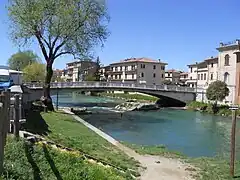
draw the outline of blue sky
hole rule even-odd
[[[106,65],[112,62],[116,62],[125,58],[134,57],[147,57],[155,59],[160,59],[168,63],[168,68],[172,68],[186,70],[186,65],[193,62],[200,61],[211,56],[217,56],[216,48],[221,41],[224,42],[232,41],[240,37],[240,25],[238,12],[240,5],[240,0],[148,0],[108,0],[107,3],[111,20],[109,24],[109,29],[111,33],[103,49],[96,48],[96,55],[100,56],[102,63]],[[1,0],[0,13],[0,29],[1,49],[0,64],[5,64],[10,56],[14,53],[18,51],[18,47],[13,44],[9,38],[7,20],[7,13],[5,6],[8,0]],[[66,56],[56,60],[54,68],[64,68],[66,63],[72,60],[72,56]],[[32,50],[42,57],[40,51],[36,46],[26,48]]]

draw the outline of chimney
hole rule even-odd
[[[161,59],[158,59],[159,62],[161,62]]]

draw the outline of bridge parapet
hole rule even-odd
[[[55,82],[50,84],[50,87],[54,89],[57,88],[61,89],[68,88],[95,88],[114,88],[138,89],[155,90],[168,91],[187,92],[196,93],[195,88],[186,87],[182,87],[171,85],[156,85],[136,84],[124,83],[104,82],[59,82],[55,83]],[[43,88],[43,83],[25,83],[26,86],[33,89],[39,89]]]

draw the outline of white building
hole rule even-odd
[[[65,78],[67,82],[68,81],[73,82],[84,81],[86,77],[91,76],[93,76],[97,69],[97,65],[96,62],[94,62],[87,60],[77,60],[69,63],[67,63],[66,72]]]
[[[231,42],[226,44],[220,43],[220,47],[217,48],[218,52],[219,50],[218,59],[218,79],[225,82],[227,84],[230,91],[230,93],[228,97],[225,100],[226,103],[235,103],[240,103],[236,98],[236,102],[235,101],[235,97],[237,97],[239,93],[239,87],[240,86],[236,87],[236,84],[238,84],[237,80],[239,75],[237,73],[237,56],[235,53],[239,51],[240,42],[239,40],[235,40],[237,41]]]
[[[187,80],[188,80],[188,72],[181,72],[180,75],[180,83],[184,85],[185,85]]]
[[[171,81],[171,82],[175,83],[179,83],[180,81],[180,77],[181,71],[178,71],[174,69],[170,69],[170,70],[165,71],[165,80]]]
[[[197,92],[201,91],[206,92],[206,90],[211,83],[217,80],[222,81],[226,83],[230,91],[229,96],[227,96],[223,102],[229,104],[240,103],[240,53],[239,49],[240,45],[240,39],[232,42],[224,44],[225,43],[220,43],[220,46],[217,48],[218,52],[218,57],[212,57],[203,61],[199,63],[188,65],[189,69],[189,79],[185,82],[192,87],[197,87]],[[198,94],[197,99],[207,101],[206,97]]]
[[[126,59],[122,61],[115,63],[110,64],[110,71],[108,76],[108,80],[112,81],[130,83],[135,83],[151,85],[158,84],[162,84],[165,78],[165,67],[167,64],[159,60],[155,60],[147,58],[129,58],[131,59]]]

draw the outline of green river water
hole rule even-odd
[[[108,98],[79,95],[65,94],[61,94],[59,97],[59,102],[60,106],[65,106],[86,107],[95,113],[82,116],[82,118],[118,140],[136,144],[149,145],[164,145],[171,150],[176,150],[188,156],[193,157],[207,156],[212,157],[217,155],[224,156],[229,156],[231,124],[231,118],[210,115],[192,111],[181,110],[161,109],[157,111],[139,112],[136,111],[123,113],[123,116],[119,113],[113,111],[113,107],[121,101]],[[237,146],[236,150],[238,159],[239,159],[240,142],[239,138],[240,132],[240,126],[237,124]],[[57,97],[53,97],[54,102]]]

